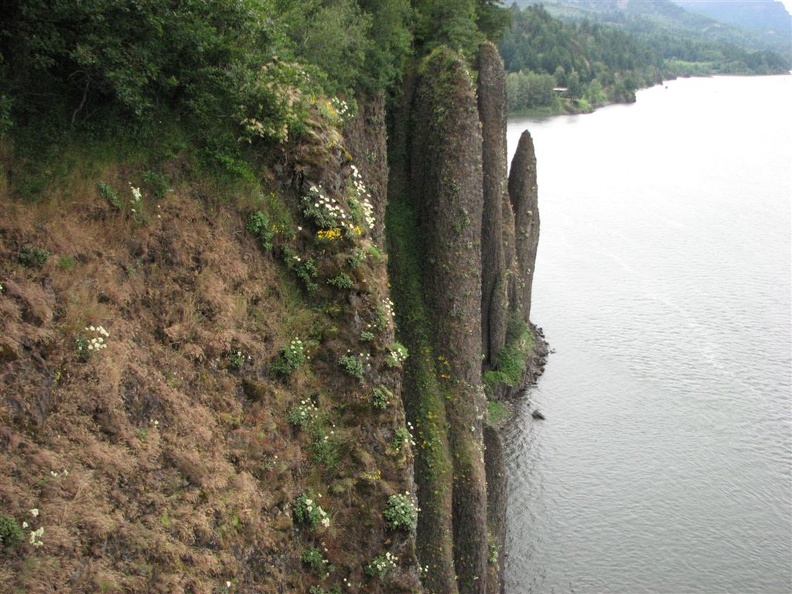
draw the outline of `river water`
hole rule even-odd
[[[792,322],[791,318],[792,76],[680,79],[640,92],[634,105],[608,107],[589,115],[509,121],[509,147],[514,150],[521,131],[532,131],[538,159],[541,229],[532,314],[555,350],[538,385],[530,390],[506,430],[506,455],[510,475],[506,572],[507,594],[576,593],[792,593]],[[529,412],[540,407],[547,420],[533,420]]]

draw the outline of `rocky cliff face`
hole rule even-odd
[[[515,218],[516,228],[516,240],[517,268],[511,307],[517,314],[522,322],[529,323],[530,317],[532,284],[539,237],[538,191],[536,177],[536,158],[532,139],[529,132],[525,131],[520,138],[513,162],[508,184],[509,194]]]
[[[496,558],[502,561],[504,475],[497,432],[486,428],[486,401],[482,371],[499,372],[487,386],[492,395],[502,395],[522,382],[530,345],[528,329],[530,278],[538,233],[535,169],[525,168],[530,161],[527,144],[513,167],[514,192],[507,191],[505,73],[496,49],[488,43],[480,47],[477,87],[462,58],[447,49],[436,50],[422,62],[415,77],[408,80],[405,102],[391,141],[392,170],[388,226],[391,275],[403,336],[414,355],[406,370],[404,397],[408,416],[417,428],[416,478],[422,512],[418,529],[419,561],[431,569],[423,582],[431,592],[482,594],[501,591]],[[517,365],[519,378],[505,386],[504,353],[523,360]],[[485,428],[489,453],[484,463]],[[528,254],[519,251],[534,246]],[[498,505],[488,506],[488,497]]]

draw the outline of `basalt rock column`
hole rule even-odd
[[[478,90],[478,109],[482,127],[483,199],[482,237],[482,300],[481,307],[482,329],[482,342],[485,365],[491,365],[496,355],[505,346],[509,312],[508,293],[510,270],[514,263],[514,219],[507,191],[507,153],[506,126],[507,112],[505,71],[496,47],[489,42],[480,47],[477,66],[479,71]]]
[[[524,323],[528,323],[530,317],[532,282],[539,238],[540,220],[539,221],[536,160],[533,142],[529,131],[524,131],[520,139],[512,163],[508,184],[509,195],[515,216],[516,230],[516,248],[519,273],[513,303],[513,309]]]
[[[420,231],[424,253],[422,275],[426,305],[432,320],[432,339],[435,355],[449,368],[442,374],[453,468],[453,515],[454,561],[459,593],[482,594],[486,593],[487,553],[486,496],[482,425],[486,403],[481,385],[481,300],[482,142],[475,90],[471,75],[462,59],[449,49],[438,49],[426,59],[419,75],[415,105],[411,166],[413,197],[420,219]]]

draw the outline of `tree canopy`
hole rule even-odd
[[[106,0],[7,0],[0,8],[0,134],[31,125],[44,126],[53,134],[66,130],[105,130],[138,127],[156,129],[163,120],[183,122],[207,143],[229,142],[233,139],[255,137],[280,143],[292,132],[299,132],[300,123],[320,98],[384,92],[400,80],[407,58],[445,44],[471,57],[484,37],[496,38],[504,29],[510,13],[496,0]]]

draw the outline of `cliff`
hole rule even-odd
[[[407,83],[403,102],[392,137],[388,224],[390,267],[401,337],[414,355],[405,370],[404,399],[408,417],[416,428],[416,479],[421,513],[418,526],[418,556],[421,564],[431,568],[423,583],[430,592],[486,593],[499,591],[504,529],[504,475],[497,432],[487,426],[487,392],[491,398],[503,398],[526,384],[526,364],[534,344],[529,322],[532,273],[538,238],[538,212],[536,206],[536,174],[530,137],[522,141],[507,190],[505,74],[495,47],[484,43],[477,56],[478,85],[462,57],[447,49],[437,49],[423,60]]]
[[[523,137],[507,181],[504,72],[495,47],[484,43],[473,66],[451,49],[438,48],[405,74],[401,107],[387,115],[383,95],[360,96],[355,116],[322,99],[307,105],[301,135],[269,146],[258,156],[256,177],[230,183],[205,171],[188,149],[166,137],[132,155],[109,144],[63,146],[62,156],[39,169],[7,138],[0,139],[0,441],[0,591],[7,592],[380,592],[489,593],[501,591],[506,479],[497,431],[488,423],[488,400],[510,397],[528,381],[536,351],[530,320],[530,291],[538,233],[536,170],[530,136]]]
[[[262,182],[228,188],[201,174],[186,153],[139,163],[105,154],[101,161],[78,157],[70,176],[49,181],[45,197],[35,201],[22,194],[23,164],[8,142],[0,146],[0,353],[0,592],[341,592],[414,592],[422,590],[415,552],[412,440],[399,397],[404,349],[395,342],[385,257],[375,238],[382,228],[383,194],[373,165],[384,162],[382,125],[373,131],[353,120],[346,142],[332,126],[318,124],[308,139],[292,143],[262,171]],[[345,147],[368,147],[374,155],[366,178]],[[357,117],[364,118],[383,104],[372,101]]]

